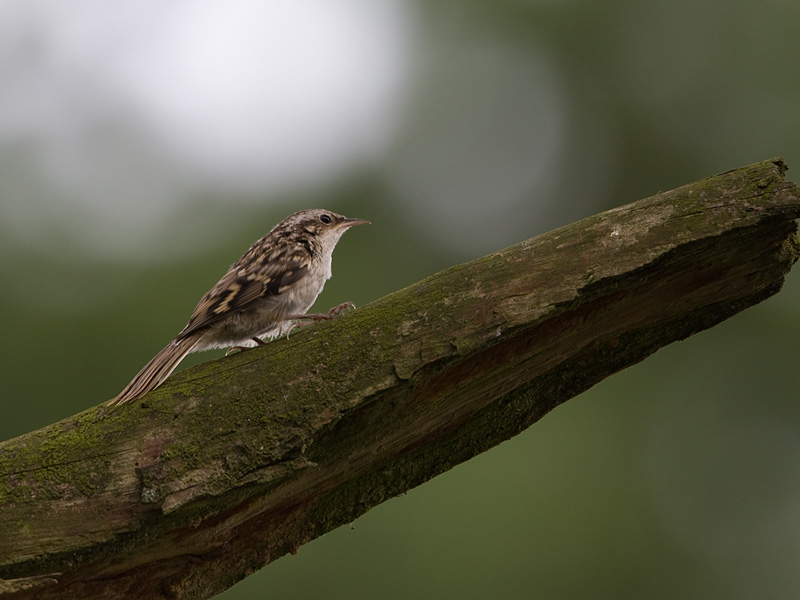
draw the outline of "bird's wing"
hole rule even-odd
[[[256,300],[281,293],[287,288],[299,280],[308,270],[308,260],[300,255],[287,256],[283,255],[264,261],[239,261],[220,279],[218,283],[201,298],[194,310],[186,326],[176,338],[181,339],[230,315],[245,309]]]

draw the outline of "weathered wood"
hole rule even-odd
[[[799,252],[795,221],[800,215],[799,189],[783,179],[784,163],[777,159],[736,170],[591,217],[472,262],[453,267],[329,323],[293,333],[291,339],[185,370],[140,401],[112,410],[103,404],[56,424],[0,444],[0,589],[4,598],[208,598],[287,552],[527,428],[553,407],[669,343],[709,327],[777,292]]]

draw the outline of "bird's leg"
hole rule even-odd
[[[313,324],[317,324],[322,321],[332,319],[340,315],[348,309],[356,309],[354,303],[350,302],[346,302],[332,308],[326,313],[315,313],[299,315],[292,315],[285,318],[288,320],[309,320],[313,321]]]
[[[253,349],[255,347],[233,346],[228,348],[224,356],[228,356],[233,350],[242,351]],[[255,336],[251,338],[258,345],[262,346],[268,343]]]
[[[356,308],[354,303],[348,301],[330,309],[327,313],[316,313],[297,315],[293,315],[286,317],[286,320],[309,320],[313,322],[310,324],[317,324],[322,321],[332,319],[340,315],[348,309],[354,309]],[[287,340],[289,337],[289,333],[296,327],[302,327],[301,323],[293,323],[286,333]]]
[[[338,316],[348,309],[356,309],[354,303],[350,302],[346,302],[332,308],[326,313],[317,313],[298,315],[290,315],[285,318],[286,321],[309,320],[313,321],[313,325],[325,320],[329,320]],[[292,330],[296,328],[302,327],[302,325],[296,322],[291,324],[284,334],[288,340]],[[249,347],[233,346],[227,350],[225,356],[235,350],[243,351],[253,349]],[[266,345],[266,342],[256,337],[250,338],[259,345]]]
[[[297,315],[290,315],[285,318],[286,321],[310,320],[313,324],[317,324],[322,321],[332,319],[340,315],[349,309],[355,310],[356,306],[353,302],[348,301],[332,308],[326,313],[316,313]],[[227,356],[234,350],[242,351],[252,349],[251,347],[233,346],[227,350],[225,356]],[[287,339],[294,328],[302,327],[303,325],[295,322],[291,324],[285,334]],[[266,345],[266,342],[256,337],[250,338],[259,345]]]

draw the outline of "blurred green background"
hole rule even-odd
[[[333,277],[317,304],[322,310],[349,299],[359,306],[434,272],[585,216],[739,166],[782,155],[791,167],[787,178],[800,182],[800,3],[791,0],[650,2],[569,0],[441,1],[341,0],[280,2],[117,2],[0,1],[0,301],[3,326],[0,439],[28,432],[113,397],[148,359],[182,328],[197,300],[247,247],[288,213],[317,205],[374,222],[347,234],[335,252]],[[791,273],[781,294],[700,335],[665,349],[566,403],[522,434],[285,557],[220,595],[226,600],[273,598],[726,598],[795,598],[800,596],[800,358],[794,334],[800,329],[800,274]],[[185,361],[189,364],[218,356],[209,352]]]

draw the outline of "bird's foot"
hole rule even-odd
[[[236,351],[243,351],[252,349],[256,346],[251,347],[241,346],[232,346],[225,351],[225,356],[228,356],[231,352]],[[257,345],[262,346],[268,343],[257,337],[253,337],[251,338]]]
[[[355,304],[351,302],[345,302],[332,308],[326,313],[314,313],[299,315],[294,315],[287,317],[287,320],[308,320],[312,321],[312,324],[318,324],[319,322],[332,319],[342,314],[348,309],[356,309]],[[295,323],[292,328],[303,325]]]

